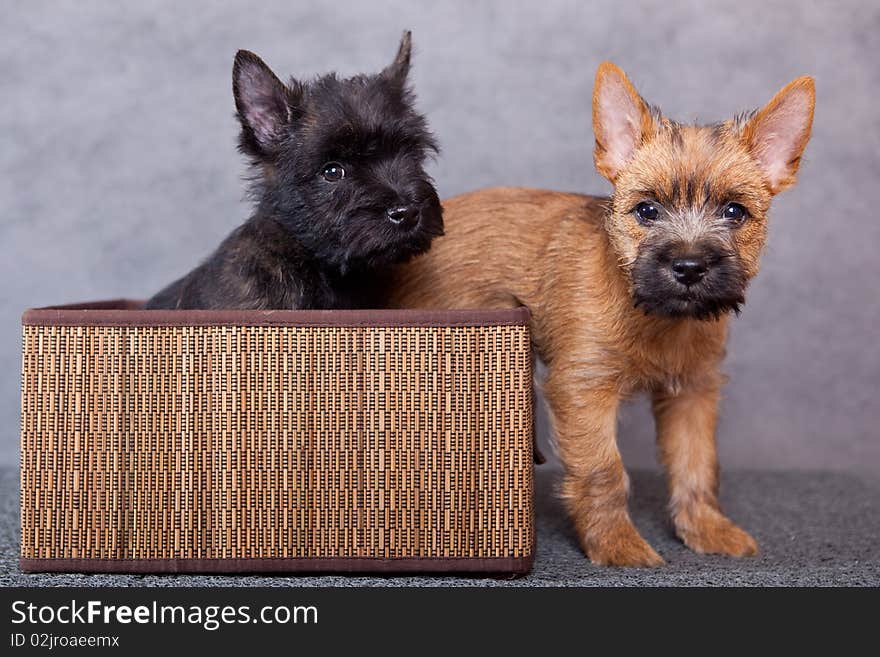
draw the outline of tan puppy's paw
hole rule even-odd
[[[754,538],[714,508],[707,507],[698,512],[679,516],[675,521],[677,535],[687,546],[696,552],[703,554],[718,554],[736,557],[755,556],[758,552],[758,545]]]
[[[656,567],[666,564],[663,559],[639,534],[633,525],[628,522],[621,522],[611,528],[607,528],[584,540],[583,548],[590,560],[596,565],[626,567]]]

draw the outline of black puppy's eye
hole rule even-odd
[[[747,216],[747,212],[744,206],[737,203],[729,203],[724,208],[722,212],[722,217],[726,220],[732,223],[737,224],[741,223]]]
[[[659,213],[659,209],[654,203],[648,202],[640,202],[634,210],[634,213],[639,222],[644,225],[652,222],[657,219]]]
[[[337,162],[330,162],[325,164],[321,173],[322,177],[329,182],[336,182],[342,180],[345,176],[345,171],[341,164]]]

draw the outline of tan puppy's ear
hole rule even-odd
[[[640,96],[621,69],[610,62],[603,62],[598,68],[595,81],[592,107],[595,142],[594,158],[596,167],[600,174],[613,182],[638,147],[654,133],[655,127],[650,108]]]
[[[755,160],[759,163],[771,192],[775,195],[794,183],[802,154],[810,137],[815,103],[815,88],[813,78],[805,76],[796,79],[779,91],[770,102],[747,122],[742,132],[742,137]]]

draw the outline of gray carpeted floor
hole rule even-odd
[[[666,519],[664,485],[659,475],[651,472],[632,472],[632,515],[641,532],[669,563],[654,570],[601,568],[591,565],[580,552],[553,492],[558,471],[539,466],[537,475],[538,553],[533,574],[515,580],[451,577],[276,576],[232,576],[26,575],[18,570],[19,523],[18,514],[18,472],[9,468],[0,471],[0,586],[343,586],[483,586],[578,586],[853,585],[880,586],[880,481],[846,474],[786,472],[730,472],[723,476],[723,504],[730,516],[754,534],[763,549],[759,557],[743,560],[702,556],[690,552],[672,536]]]

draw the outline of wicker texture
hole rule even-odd
[[[531,556],[533,540],[531,358],[527,326],[438,327],[23,326],[22,400],[22,557],[28,559],[139,559],[512,558]]]

